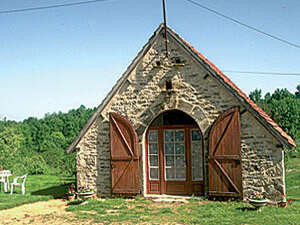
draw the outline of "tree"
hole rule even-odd
[[[13,168],[15,167],[14,160],[19,154],[20,149],[21,149],[25,139],[20,130],[18,127],[9,126],[5,126],[0,132],[0,164],[2,168]]]
[[[266,103],[270,103],[270,102],[272,98],[271,94],[268,92],[267,92],[264,97],[264,101],[266,101]]]
[[[298,90],[295,92],[295,94],[296,98],[300,98],[300,85],[297,85],[296,89]]]
[[[295,96],[286,89],[276,89],[273,94],[268,93],[261,99],[261,90],[255,89],[256,90],[250,93],[249,97],[269,115],[276,122],[290,135],[295,139],[300,138],[300,85],[297,85],[296,90]]]
[[[271,116],[278,124],[280,126],[290,135],[295,139],[300,137],[300,99],[298,99],[291,97],[287,97],[279,100],[273,100],[272,103],[272,112]]]
[[[256,89],[252,92],[250,92],[249,96],[251,99],[252,100],[257,103],[258,102],[260,101],[262,96],[261,92],[263,92],[259,89]]]
[[[292,98],[295,96],[292,94],[285,88],[286,89],[276,89],[274,93],[273,93],[271,97],[272,99],[279,100],[290,97]]]
[[[73,174],[76,169],[76,158],[75,154],[67,154],[65,151],[80,131],[95,110],[86,108],[82,105],[77,109],[73,109],[66,113],[48,113],[41,119],[30,117],[22,122],[0,120],[0,169],[3,167],[11,170],[15,173],[24,173],[25,171],[32,174],[49,174],[54,173],[67,174]]]

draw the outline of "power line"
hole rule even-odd
[[[194,5],[209,11],[219,16],[231,21],[247,28],[255,31],[271,38],[281,42],[297,48],[300,48],[300,45],[293,43],[289,41],[276,36],[268,33],[252,26],[246,24],[238,20],[221,13],[213,9],[207,7],[195,1],[191,0],[184,0]]]
[[[192,0],[184,0],[191,3],[197,6],[207,10],[222,17],[247,28],[255,31],[262,34],[281,42],[300,49],[300,45],[291,42],[268,33],[261,30],[252,26],[246,24],[242,22],[225,15],[215,10],[211,9]],[[30,11],[41,10],[55,8],[66,7],[95,3],[99,2],[112,1],[110,0],[91,0],[89,1],[83,1],[79,2],[62,4],[45,6],[28,8],[18,9],[0,11],[0,14],[4,14],[15,13]]]
[[[300,73],[290,73],[274,72],[269,72],[253,71],[243,71],[227,70],[221,70],[224,72],[232,73],[249,74],[263,75],[267,75],[284,76],[300,76]]]
[[[67,7],[81,5],[95,3],[99,2],[112,1],[110,0],[90,0],[88,1],[84,1],[71,3],[61,4],[45,6],[37,7],[28,8],[18,9],[14,9],[10,10],[0,11],[0,14],[3,14],[16,13],[30,11],[41,10],[54,8]]]

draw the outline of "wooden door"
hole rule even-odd
[[[202,195],[204,191],[203,178],[203,140],[201,131],[197,126],[193,125],[187,126],[170,125],[166,126],[154,126],[150,127],[147,133],[146,146],[146,165],[147,179],[147,194],[179,194],[181,195],[190,194]]]
[[[111,162],[112,184],[112,194],[121,194],[130,195],[139,194],[140,192],[139,176],[140,172],[139,167],[139,161],[138,142],[137,135],[133,127],[127,119],[120,115],[116,113],[110,113],[110,131],[111,153]]]
[[[241,160],[241,156],[240,149],[241,145],[240,130],[240,116],[238,107],[234,107],[220,115],[214,123],[210,132],[209,141],[209,157],[208,155],[209,163],[208,167],[209,195],[211,196],[237,197],[242,198]]]

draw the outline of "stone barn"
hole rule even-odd
[[[285,187],[284,148],[292,148],[296,143],[260,108],[228,78],[225,74],[170,28],[167,28],[168,58],[165,51],[164,26],[160,25],[103,101],[67,151],[71,152],[76,151],[77,157],[77,186],[91,186],[99,196],[124,195],[135,195],[140,194],[144,196],[159,195],[200,195],[212,197],[232,197],[244,199],[253,191],[260,192],[270,199],[275,199]]]

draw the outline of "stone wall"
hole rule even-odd
[[[125,116],[133,125],[139,136],[140,148],[143,144],[143,136],[152,120],[161,112],[171,109],[178,109],[188,114],[195,119],[204,135],[205,141],[205,157],[207,153],[208,131],[213,122],[223,111],[240,104],[236,99],[210,76],[206,76],[207,72],[197,64],[193,60],[174,40],[169,39],[169,45],[170,57],[166,60],[165,53],[164,39],[160,36],[137,66],[131,73],[120,89],[106,106],[89,130],[78,144],[77,161],[77,177],[79,185],[89,185],[98,190],[98,195],[107,195],[111,194],[109,127],[108,112],[117,112]],[[243,185],[245,192],[245,196],[251,191],[257,189],[264,191],[271,191],[283,186],[282,173],[283,167],[282,160],[279,156],[282,152],[274,148],[277,143],[267,132],[264,128],[259,125],[251,115],[245,113],[242,117],[242,141]],[[172,57],[179,57],[184,62],[184,66],[173,66]],[[172,81],[173,90],[168,92],[165,88],[165,83],[168,79]],[[205,171],[207,171],[207,156],[206,158]],[[258,166],[260,173],[255,171]],[[143,165],[140,171],[143,175]],[[158,60],[161,65],[156,65]],[[139,153],[143,154],[142,148]],[[141,182],[143,189],[143,180]]]
[[[270,199],[279,200],[281,195],[280,194],[281,190],[285,188],[285,183],[283,178],[284,170],[284,160],[281,148],[276,147],[279,143],[248,113],[246,113],[241,116],[241,142],[242,164],[242,172],[244,195],[245,198],[254,191],[262,193]]]
[[[85,187],[91,187],[97,192],[98,196],[107,196],[111,194],[111,176],[110,169],[111,171],[110,158],[110,150],[109,127],[109,121],[104,119],[103,117],[99,116],[82,139],[79,143],[77,147],[77,185]]]

